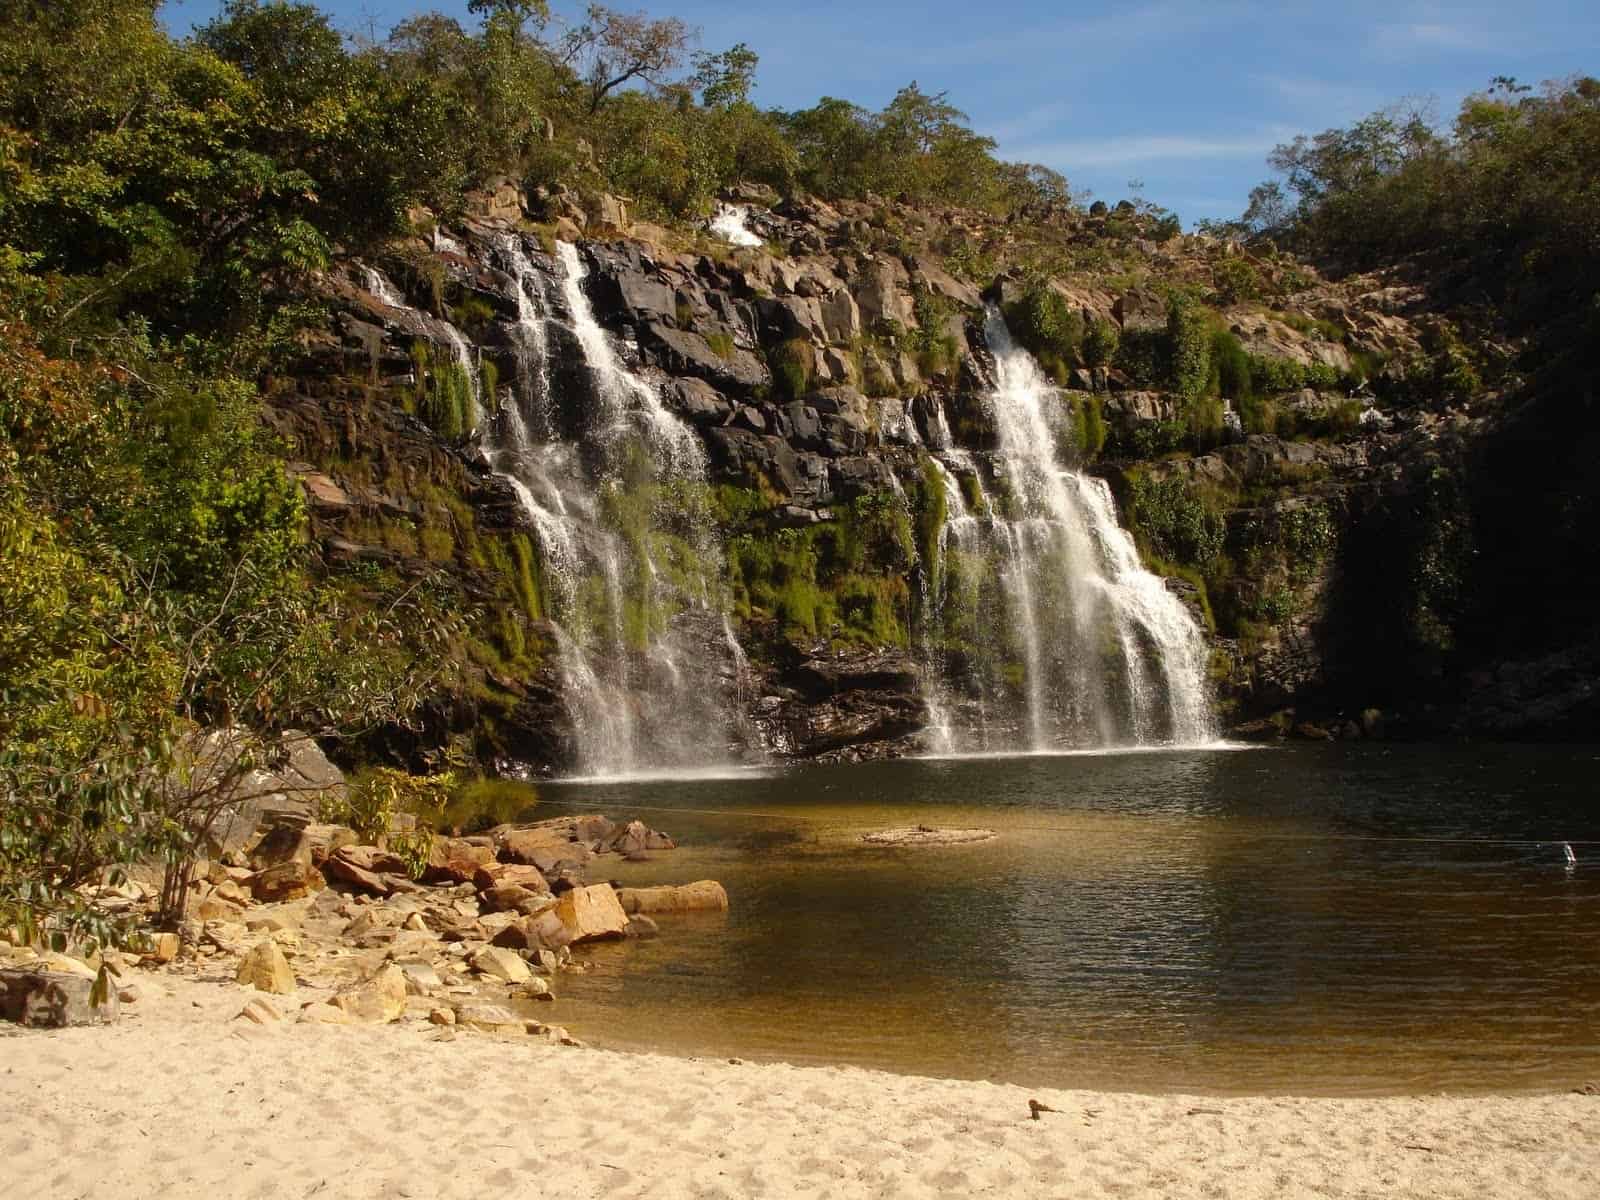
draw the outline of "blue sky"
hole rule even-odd
[[[830,94],[876,109],[913,79],[926,91],[945,91],[979,130],[997,139],[1003,157],[1042,162],[1066,174],[1075,188],[1112,202],[1129,194],[1129,181],[1142,180],[1144,198],[1173,208],[1186,220],[1238,215],[1252,186],[1269,175],[1264,156],[1277,142],[1347,122],[1407,96],[1432,98],[1447,121],[1462,97],[1502,73],[1531,84],[1576,73],[1600,74],[1600,4],[1545,0],[1518,3],[1326,2],[1051,3],[1037,0],[975,4],[968,0],[764,4],[741,0],[663,0],[643,5],[655,16],[677,15],[701,30],[701,46],[712,51],[745,41],[762,57],[755,100],[763,105],[796,109]],[[466,0],[323,0],[322,6],[344,29],[382,32],[409,14],[432,9],[466,16]],[[168,0],[163,17],[176,33],[212,17],[220,0]],[[572,15],[578,6],[555,1],[555,11]],[[641,0],[618,0],[613,7],[634,10]]]

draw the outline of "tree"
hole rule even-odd
[[[486,23],[498,17],[510,18],[520,27],[526,24],[544,25],[549,20],[549,10],[547,0],[468,0],[468,11],[483,17]]]
[[[561,58],[578,78],[586,100],[587,113],[594,115],[611,92],[637,79],[660,89],[670,84],[669,74],[682,66],[693,32],[678,18],[652,20],[644,14],[624,14],[597,4],[589,5],[584,22],[571,30],[562,41]]]
[[[701,95],[701,103],[709,109],[724,109],[748,102],[759,60],[759,56],[744,43],[739,43],[729,49],[717,54],[703,52],[695,54],[693,83]]]

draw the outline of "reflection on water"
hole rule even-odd
[[[660,940],[586,949],[593,971],[561,979],[554,1017],[597,1045],[863,1066],[1071,1087],[1351,1093],[1572,1086],[1600,1074],[1600,847],[1600,810],[1591,800],[1598,755],[1589,749],[1332,746],[1272,750],[904,762],[788,771],[757,777],[542,786],[540,815],[573,807],[647,819],[685,846],[647,863],[606,863],[627,884],[720,878],[733,901],[727,916],[663,918]],[[873,829],[917,823],[993,827],[998,840],[950,847],[888,848],[860,842]],[[1560,841],[1573,841],[1579,862],[1568,870]]]

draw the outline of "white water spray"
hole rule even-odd
[[[1117,522],[1115,505],[1106,483],[1062,466],[1057,449],[1068,429],[1068,405],[1027,353],[1013,343],[997,310],[989,309],[985,335],[995,361],[995,387],[987,400],[998,443],[993,465],[998,495],[986,494],[972,458],[948,448],[948,425],[937,411],[929,435],[946,482],[948,519],[940,550],[969,560],[987,563],[984,576],[961,596],[949,595],[956,572],[945,566],[945,594],[936,607],[935,618],[949,627],[952,609],[987,605],[988,617],[969,618],[965,633],[977,642],[968,656],[981,661],[960,686],[943,687],[934,705],[943,727],[930,731],[930,748],[937,750],[1007,749],[1040,752],[1100,746],[1207,743],[1214,737],[1205,672],[1207,653],[1204,638],[1188,611],[1160,579],[1143,569],[1129,534]],[[961,728],[955,715],[964,691],[984,721],[1006,714],[992,729]],[[976,481],[985,512],[970,512],[951,468]]]

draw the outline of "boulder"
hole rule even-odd
[[[314,738],[303,731],[285,730],[279,743],[287,760],[278,772],[283,790],[292,795],[315,799],[318,809],[323,798],[342,796],[346,787],[343,774],[326,756]]]
[[[495,831],[495,845],[501,860],[535,866],[552,851],[585,850],[583,842],[610,835],[613,825],[607,820],[586,838],[579,838],[577,829],[571,823],[545,824],[527,827],[504,827]]]
[[[696,376],[720,387],[746,391],[771,386],[771,376],[765,363],[745,349],[735,346],[725,358],[713,350],[705,338],[695,332],[678,330],[660,322],[650,322],[641,332],[641,341],[653,354],[660,365],[674,374]]]
[[[330,883],[342,884],[351,889],[386,898],[395,891],[393,880],[380,872],[374,865],[381,859],[386,862],[390,860],[402,871],[404,865],[394,856],[385,854],[372,847],[346,846],[332,853],[322,865],[323,874]]]
[[[487,913],[529,913],[549,903],[551,893],[547,891],[536,892],[518,884],[502,884],[486,890],[479,895],[483,911]]]
[[[322,873],[310,863],[308,848],[305,859],[294,858],[260,870],[248,878],[247,882],[251,895],[259,902],[274,903],[302,898],[322,889],[326,886]]]
[[[494,846],[458,838],[436,837],[430,849],[429,858],[422,875],[423,882],[434,884],[462,883],[471,882],[477,869],[494,862],[496,855]]]
[[[496,946],[488,946],[480,950],[471,957],[468,964],[478,973],[501,979],[510,984],[524,983],[531,977],[531,971],[526,962],[513,951]]]
[[[725,888],[716,881],[702,880],[683,885],[622,889],[616,894],[621,907],[628,914],[680,913],[694,911],[727,911],[729,904]]]
[[[441,940],[430,931],[403,930],[396,933],[388,945],[387,954],[390,959],[395,961],[416,959],[432,955],[440,948]]]
[[[358,1018],[344,1008],[331,1001],[324,1003],[311,1002],[303,1006],[298,1019],[302,1022],[336,1025],[348,1025],[357,1023]]]
[[[587,197],[586,210],[590,224],[609,227],[620,233],[626,233],[630,227],[626,202],[618,197],[605,193],[597,193]]]
[[[258,872],[274,866],[292,863],[299,863],[309,866],[313,864],[313,839],[308,827],[298,827],[291,825],[277,825],[270,829],[250,853],[249,860]]]
[[[482,189],[467,193],[465,200],[468,213],[479,218],[496,221],[517,222],[527,213],[527,201],[522,191],[513,181],[503,177],[489,180]]]
[[[671,380],[662,387],[663,402],[670,408],[683,414],[689,421],[698,425],[720,425],[728,416],[730,405],[710,384],[700,379],[682,378]]]
[[[933,259],[919,256],[912,264],[911,278],[915,284],[925,290],[945,298],[964,308],[977,308],[981,302],[981,295],[976,287],[954,277]]]
[[[573,941],[571,932],[555,910],[553,903],[544,910],[515,920],[496,933],[491,941],[493,945],[519,951],[556,951]]]
[[[296,980],[287,960],[275,942],[269,938],[263,940],[243,957],[236,972],[236,981],[259,991],[280,995],[293,993],[296,986]]]
[[[506,863],[492,862],[476,868],[471,881],[481,892],[503,886],[519,886],[532,891],[548,893],[549,889],[543,874],[536,866],[524,863]]]
[[[625,935],[627,916],[617,898],[616,892],[607,884],[572,888],[561,896],[554,911],[571,935],[571,941],[575,943],[596,940],[620,938]]]
[[[341,991],[328,1001],[328,1005],[339,1010],[352,1020],[371,1023],[385,1023],[397,1020],[405,1014],[407,994],[405,973],[398,967],[390,963],[382,968],[369,980]]]
[[[840,288],[819,303],[820,313],[828,341],[849,342],[862,334],[861,314],[858,306],[848,290]]]
[[[146,957],[159,964],[165,964],[175,960],[181,947],[179,934],[172,932],[164,932],[150,935],[148,942],[149,948],[146,952]]]
[[[247,1002],[234,1019],[243,1019],[260,1026],[276,1025],[283,1017],[270,1002],[261,998],[255,998]]]
[[[395,963],[404,976],[408,995],[426,996],[442,990],[444,986],[443,982],[434,966],[429,962],[419,959],[409,959]]]
[[[503,1035],[523,1035],[525,1031],[524,1019],[502,1006],[490,1004],[462,1004],[455,1009],[455,1024],[475,1031]]]
[[[608,845],[611,850],[624,855],[642,853],[649,847],[651,831],[641,821],[635,820],[626,825],[612,837]]]
[[[99,1005],[92,1003],[97,974],[89,969],[87,975],[74,971],[53,970],[43,965],[0,968],[0,1018],[33,1027],[62,1027],[81,1026],[116,1021],[119,1009],[119,999],[114,988],[108,987]]]

